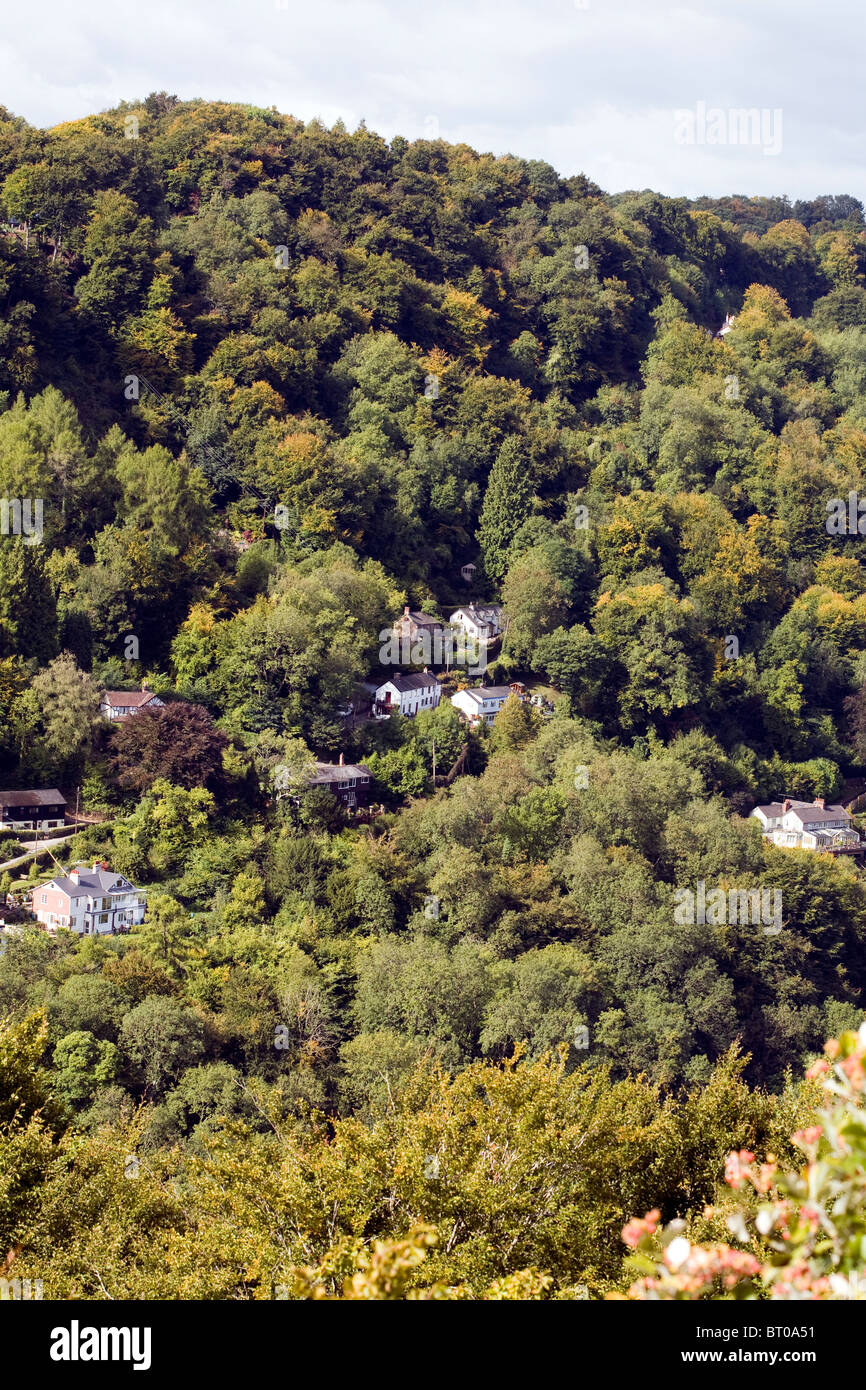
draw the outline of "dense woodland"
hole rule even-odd
[[[27,928],[3,942],[0,973],[0,1254],[54,1297],[311,1298],[365,1267],[371,1242],[422,1233],[394,1256],[406,1286],[436,1297],[575,1297],[624,1288],[622,1223],[653,1206],[712,1235],[711,1203],[730,1148],[793,1156],[786,1136],[810,1114],[811,1084],[794,1080],[828,1037],[860,1023],[866,983],[866,891],[854,862],[764,844],[749,809],[781,795],[837,798],[866,772],[866,580],[860,535],[828,528],[828,503],[866,490],[866,223],[854,197],[671,199],[647,191],[609,195],[544,163],[300,121],[273,111],[159,95],[44,132],[0,109],[0,497],[43,500],[42,536],[0,535],[0,787],[58,786],[104,820],[78,835],[59,862],[100,857],[148,891],[148,921],[131,937],[84,939]],[[504,603],[510,628],[487,678],[536,684],[552,694],[549,718],[512,699],[490,728],[468,733],[449,702],[412,720],[347,721],[342,711],[378,665],[380,634],[406,604],[442,615],[470,598]],[[785,930],[675,923],[674,892],[696,883],[781,890]],[[305,767],[341,753],[370,767],[383,813],[359,824],[325,791],[303,791]],[[99,692],[147,683],[167,704],[113,729],[99,715]],[[467,758],[448,786],[433,783],[432,742],[442,769]],[[297,795],[274,795],[274,769],[289,767]]]

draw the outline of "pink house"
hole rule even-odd
[[[33,889],[30,907],[37,919],[51,931],[61,927],[80,934],[107,934],[139,925],[145,919],[146,893],[135,888],[123,875],[110,871],[105,864],[96,862],[90,870],[80,865],[71,870],[68,876],[61,876]]]

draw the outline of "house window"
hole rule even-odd
[[[46,893],[41,894],[41,901],[43,905],[47,904],[48,898]]]

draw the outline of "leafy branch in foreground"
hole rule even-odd
[[[845,1032],[825,1044],[825,1056],[808,1068],[807,1081],[820,1079],[824,1100],[814,1123],[793,1133],[792,1140],[807,1158],[803,1168],[782,1173],[773,1155],[761,1164],[748,1149],[728,1154],[724,1179],[739,1196],[730,1210],[705,1208],[705,1220],[724,1215],[726,1227],[743,1249],[722,1242],[692,1243],[686,1232],[686,1221],[676,1220],[658,1230],[658,1209],[624,1226],[623,1239],[635,1252],[628,1263],[640,1276],[627,1292],[629,1298],[659,1300],[700,1298],[842,1300],[866,1298],[866,1111],[862,1102],[866,1076],[866,1022],[857,1033]]]

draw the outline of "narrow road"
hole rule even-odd
[[[21,840],[27,852],[22,855],[0,864],[0,872],[21,866],[38,855],[70,842],[78,832],[74,829],[71,833],[57,839],[47,840],[40,837],[38,842],[34,840]],[[107,826],[113,824],[113,821],[103,821],[96,824]],[[79,825],[79,829],[90,828],[90,822],[85,825]]]
[[[40,841],[38,851],[35,842],[23,842],[27,849],[26,853],[18,857],[11,859],[0,864],[0,872],[20,866],[46,851],[60,845],[65,844],[74,839],[74,834],[52,841]]]

